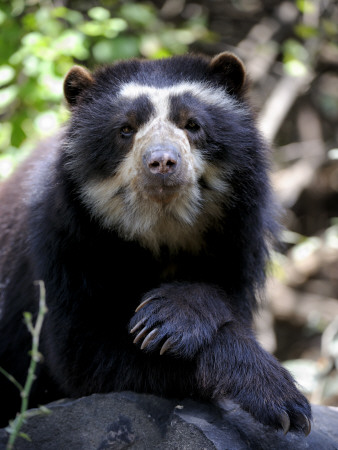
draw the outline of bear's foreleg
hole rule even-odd
[[[213,342],[203,348],[202,352],[198,355],[197,372],[197,381],[201,392],[206,394],[208,398],[212,398],[221,408],[225,399],[233,400],[263,424],[269,425],[277,429],[282,428],[286,434],[289,430],[303,431],[307,435],[311,429],[311,409],[307,400],[296,387],[293,379],[288,371],[270,354],[260,347],[251,330],[244,325],[234,320],[223,326],[215,336]]]
[[[281,428],[286,432],[290,429],[302,431],[307,435],[310,431],[311,409],[309,403],[296,387],[294,381],[288,371],[281,366],[278,361],[258,344],[249,325],[236,312],[223,292],[216,288],[205,284],[174,283],[165,285],[148,293],[143,299],[130,323],[129,330],[134,336],[134,343],[147,352],[168,353],[184,359],[194,360],[197,368],[196,373],[197,391],[201,398],[212,400],[222,408],[225,399],[233,400],[259,421],[276,429]]]

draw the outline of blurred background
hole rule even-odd
[[[251,81],[251,103],[256,111],[260,128],[272,146],[272,180],[279,201],[282,205],[283,245],[273,255],[273,261],[268,269],[269,279],[266,300],[256,322],[257,334],[264,347],[275,354],[291,370],[307,396],[314,403],[338,405],[338,78],[338,3],[333,0],[306,0],[290,1],[268,0],[160,0],[135,2],[119,0],[0,0],[0,179],[8,176],[15,166],[34,146],[39,139],[54,133],[68,117],[62,94],[63,77],[74,63],[85,65],[90,68],[119,59],[133,57],[159,58],[191,51],[213,54],[226,50],[234,51],[245,62]]]

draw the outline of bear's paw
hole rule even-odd
[[[229,319],[229,312],[222,301],[212,290],[207,291],[200,285],[176,283],[171,285],[165,285],[148,293],[137,308],[129,326],[129,332],[135,336],[133,342],[140,346],[141,350],[150,351],[159,351],[160,355],[167,353],[190,359],[194,357],[201,347],[210,343],[218,329]],[[210,307],[206,306],[207,301]],[[203,302],[204,307],[200,308]]]

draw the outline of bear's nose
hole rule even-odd
[[[179,165],[180,161],[180,155],[177,149],[174,145],[164,145],[150,148],[144,156],[143,160],[146,167],[152,174],[171,174],[175,173]]]

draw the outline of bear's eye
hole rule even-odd
[[[185,127],[189,132],[196,132],[200,129],[200,125],[195,120],[191,119],[189,119],[186,124]]]
[[[126,138],[127,138],[131,137],[134,133],[134,129],[130,126],[129,125],[125,125],[120,129],[120,133],[121,137]]]

